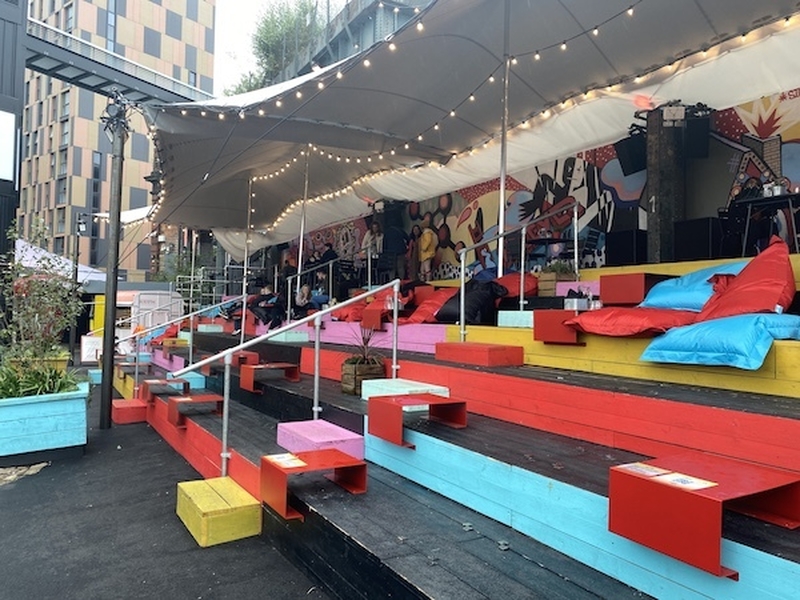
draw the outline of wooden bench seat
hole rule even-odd
[[[214,394],[205,394],[203,395],[181,396],[173,396],[168,399],[167,418],[168,422],[178,428],[184,428],[186,425],[186,417],[188,413],[201,414],[211,412],[222,415],[224,400],[221,396]],[[206,410],[202,411],[195,410],[199,407],[207,407],[211,405],[211,411]]]

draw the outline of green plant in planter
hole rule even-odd
[[[361,382],[366,379],[385,378],[384,361],[383,356],[374,349],[372,342],[375,333],[373,329],[361,327],[357,343],[353,345],[354,352],[343,361],[341,374],[342,390],[345,393],[361,395]]]
[[[23,369],[16,368],[12,365],[0,365],[0,399],[66,392],[78,390],[78,383],[81,379],[77,372],[40,364]]]
[[[65,352],[60,343],[63,332],[69,327],[74,327],[84,307],[76,291],[69,264],[61,258],[38,250],[48,238],[49,232],[41,220],[31,224],[28,259],[23,262],[13,253],[7,256],[8,267],[1,282],[4,305],[2,316],[2,340],[6,345],[3,352],[3,364],[13,363],[17,369],[26,370],[41,362],[64,356]],[[13,225],[7,236],[16,243],[22,237]]]
[[[558,275],[574,275],[574,269],[569,261],[561,259],[554,259],[546,265],[542,267],[541,272],[544,273],[554,273]]]

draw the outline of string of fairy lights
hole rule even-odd
[[[448,127],[449,120],[456,119],[465,106],[479,102],[487,87],[498,82],[505,65],[503,60],[458,102],[412,136],[393,136],[400,141],[382,151],[363,154],[344,154],[310,143],[280,166],[250,178],[252,183],[280,178],[298,168],[302,169],[307,159],[313,157],[346,164],[362,164],[367,172],[340,188],[317,195],[306,200],[313,203],[334,199],[354,192],[356,187],[378,177],[419,168],[444,168],[443,162],[429,161],[420,166],[418,159],[413,166],[396,166],[398,156],[414,156],[416,149],[421,155],[430,154],[430,147],[425,145],[426,139]],[[668,63],[651,67],[646,71],[575,92],[556,102],[547,103],[541,108],[532,111],[519,120],[508,124],[507,137],[513,136],[584,102],[593,100],[604,94],[631,91],[652,77],[659,80],[677,71],[678,67],[688,68],[729,51],[725,44],[748,41],[755,30],[738,33],[697,52],[675,57]],[[393,34],[368,50],[360,57],[335,70],[330,70],[256,107],[230,109],[186,108],[179,111],[182,116],[212,117],[220,120],[266,116],[271,105],[276,111],[268,116],[290,119],[296,111],[337,81],[344,79],[350,70],[358,67],[375,68],[376,52],[384,48],[393,53],[402,51]],[[601,22],[558,42],[507,58],[510,70],[522,60],[537,62],[546,60],[549,56],[568,51],[570,46],[581,37],[597,38],[605,28],[616,19],[634,19],[637,7],[646,0],[636,0],[625,9],[610,15]],[[501,136],[500,132],[487,132],[484,138],[474,145],[449,151],[448,160],[463,158],[490,147]],[[272,223],[261,229],[269,233],[303,204],[303,198],[298,198],[288,204]],[[401,30],[412,29],[420,33],[425,31],[425,12],[417,8],[415,17]],[[153,209],[147,218],[154,221],[165,199],[163,180]],[[156,125],[152,123],[148,135],[154,142],[159,164],[161,163]],[[793,17],[789,16],[775,18],[773,24],[781,21],[788,27]],[[285,115],[278,115],[281,108],[290,111]]]

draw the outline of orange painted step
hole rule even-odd
[[[111,415],[113,423],[118,424],[127,424],[145,422],[147,419],[147,402],[140,399],[125,399],[112,400],[112,411]]]
[[[524,361],[524,350],[522,346],[516,346],[496,344],[463,342],[440,342],[436,344],[435,356],[437,360],[482,366],[522,366]]]

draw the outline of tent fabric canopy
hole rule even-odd
[[[54,272],[68,278],[73,278],[74,262],[67,258],[49,252],[22,239],[16,239],[14,260],[23,266],[34,270],[45,263]],[[77,284],[83,286],[93,281],[104,282],[106,278],[104,272],[79,263]]]
[[[164,178],[164,197],[153,219],[198,228],[262,231],[267,244],[297,238],[308,170],[307,231],[367,213],[375,199],[420,200],[497,177],[500,171],[500,145],[504,60],[504,27],[508,18],[508,174],[624,138],[637,110],[675,100],[721,108],[800,85],[800,32],[793,21],[786,27],[783,20],[797,9],[790,0],[634,0],[617,0],[590,2],[579,0],[436,0],[400,31],[359,54],[321,70],[260,90],[224,99],[146,107]]]

